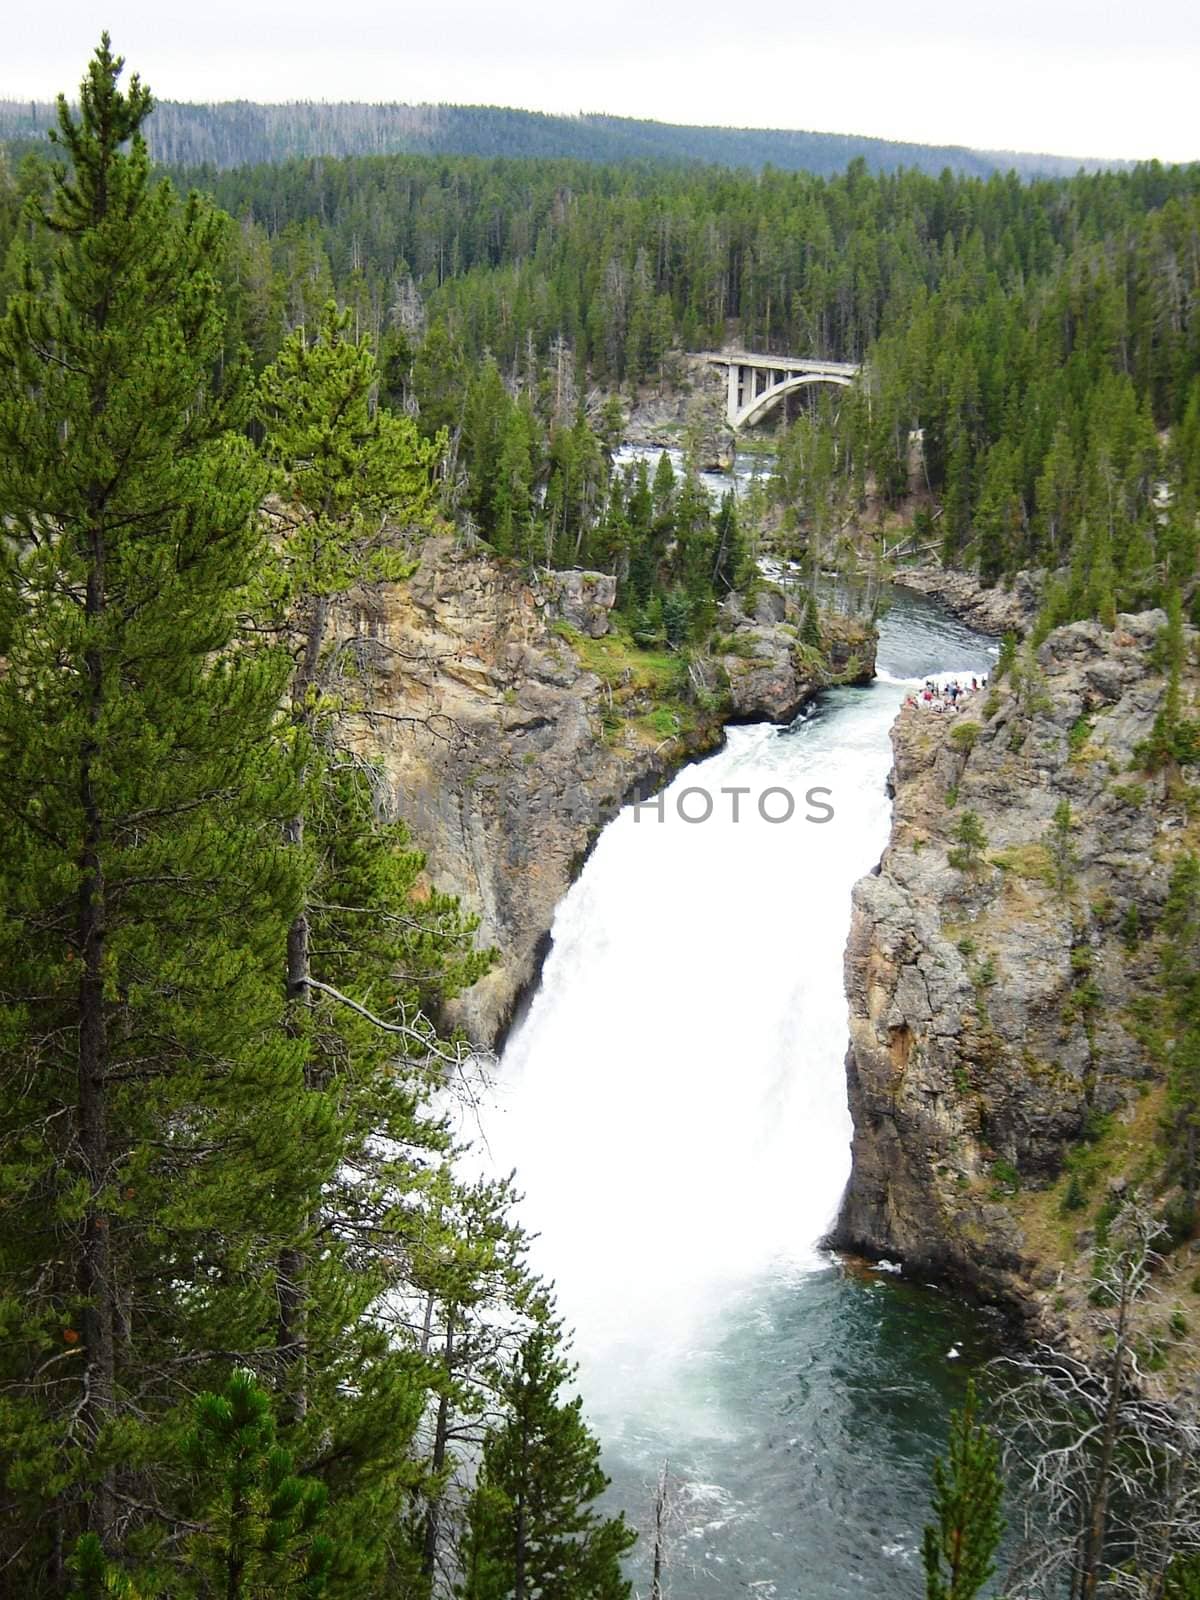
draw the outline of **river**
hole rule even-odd
[[[742,498],[757,480],[765,484],[773,472],[776,458],[773,451],[763,450],[750,451],[743,448],[737,451],[728,471],[712,470],[701,471],[698,476],[715,502],[719,502],[731,489],[737,498]],[[646,462],[651,481],[660,458],[664,453],[669,457],[677,477],[681,478],[686,469],[685,453],[680,447],[672,446],[636,444],[627,442],[620,445],[613,453],[613,466],[620,470],[641,460]]]
[[[842,1596],[919,1596],[919,1532],[928,1507],[928,1468],[970,1369],[992,1349],[990,1323],[948,1297],[892,1276],[846,1271],[818,1251],[849,1171],[844,1059],[847,1029],[841,970],[853,882],[878,860],[889,831],[889,728],[908,679],[989,669],[990,645],[928,601],[899,590],[881,628],[878,680],[868,688],[830,690],[791,727],[732,727],[722,751],[680,773],[657,808],[627,808],[608,826],[557,913],[541,984],[505,1051],[485,1132],[498,1169],[517,1168],[536,1267],[556,1282],[560,1307],[574,1333],[587,1414],[602,1443],[609,1502],[645,1528],[660,1467],[670,1461],[670,1590],[678,1597],[832,1600]],[[651,1542],[644,1537],[630,1565],[637,1593],[647,1595]]]

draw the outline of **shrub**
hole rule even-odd
[[[960,871],[973,872],[980,866],[983,853],[987,845],[987,839],[978,815],[973,810],[967,810],[960,817],[954,831],[956,847],[951,849],[948,855],[949,864]]]
[[[1019,1190],[1021,1183],[1020,1175],[1014,1164],[1000,1157],[991,1164],[991,1176],[998,1188],[1010,1192]]]
[[[1138,783],[1119,783],[1111,785],[1111,793],[1118,804],[1134,809],[1142,807],[1146,803],[1147,791],[1145,785]]]
[[[1087,745],[1092,731],[1093,719],[1086,715],[1081,715],[1072,726],[1068,734],[1068,745],[1070,754],[1074,757],[1078,756]]]
[[[1171,1249],[1189,1241],[1195,1229],[1197,1217],[1197,1206],[1196,1197],[1185,1192],[1180,1192],[1172,1197],[1164,1207],[1163,1218]]]

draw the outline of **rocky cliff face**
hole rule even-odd
[[[669,386],[646,385],[626,421],[625,436],[633,442],[655,445],[680,445],[690,438],[694,443],[701,467],[721,470],[731,465],[736,449],[736,438],[725,419],[726,381],[722,371],[698,356],[678,356],[678,367]]]
[[[906,1272],[950,1280],[1004,1305],[1043,1332],[1060,1329],[1082,1297],[1096,1208],[1107,1192],[1147,1172],[1161,1091],[1134,1012],[1153,981],[1157,958],[1144,936],[1160,916],[1174,858],[1196,844],[1185,808],[1173,802],[1163,777],[1140,773],[1134,754],[1164,700],[1165,680],[1151,662],[1164,615],[1120,617],[1115,631],[1084,622],[1053,632],[1019,680],[955,717],[904,709],[893,728],[895,811],[891,840],[877,871],[857,884],[845,971],[850,1008],[849,1093],[854,1124],[853,1173],[833,1239],[845,1249],[901,1261]],[[1066,1161],[1087,1150],[1087,1193],[1065,1205]],[[976,815],[986,842],[964,852],[962,818]]]
[[[734,721],[790,721],[830,681],[865,683],[874,677],[877,640],[872,627],[859,618],[829,614],[822,618],[823,638],[819,655],[800,646],[797,608],[780,588],[767,583],[756,594],[752,614],[747,616],[736,601],[726,602],[720,609],[719,621],[724,633],[716,651],[721,694],[727,701],[727,718]]]
[[[957,616],[982,631],[999,635],[1012,632],[1022,637],[1032,626],[1040,606],[1044,577],[1043,573],[1020,571],[1007,586],[983,587],[973,574],[941,567],[902,567],[894,580],[900,585],[940,601]]]
[[[691,680],[678,657],[637,652],[609,632],[615,580],[596,573],[550,573],[530,582],[513,564],[436,539],[427,543],[413,578],[354,595],[338,610],[337,633],[362,682],[361,706],[348,719],[352,740],[365,756],[382,757],[385,807],[404,818],[427,857],[429,878],[480,918],[480,941],[500,952],[495,969],[455,1004],[451,1018],[481,1046],[495,1043],[522,991],[536,975],[554,911],[601,827],[627,799],[657,790],[681,764],[719,743],[727,719],[789,720],[836,670],[870,677],[874,660],[874,637],[859,624],[837,622],[824,663],[799,655],[795,628],[783,619],[761,625],[738,615],[730,620],[728,667],[715,659]]]

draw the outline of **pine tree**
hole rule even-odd
[[[1183,1219],[1188,1225],[1194,1218],[1200,1184],[1200,859],[1191,854],[1183,856],[1173,869],[1163,917],[1164,949],[1162,966],[1172,1037],[1168,1069],[1168,1093],[1165,1127],[1170,1150],[1169,1175],[1180,1183],[1183,1194]]]
[[[514,1195],[511,1181],[464,1183],[442,1170],[430,1185],[428,1202],[411,1241],[412,1287],[424,1300],[420,1350],[432,1375],[432,1434],[427,1481],[423,1484],[424,1514],[420,1531],[422,1578],[427,1584],[433,1581],[441,1559],[447,1519],[445,1514],[457,1438],[479,1427],[479,1420],[492,1403],[497,1371],[505,1365],[505,1355],[545,1313],[545,1290],[527,1269],[527,1237],[511,1217]]]
[[[235,1369],[221,1393],[202,1393],[195,1401],[193,1426],[184,1442],[184,1456],[198,1484],[205,1531],[188,1538],[182,1561],[200,1593],[218,1593],[230,1600],[274,1600],[275,1596],[314,1600],[325,1592],[335,1553],[331,1541],[318,1531],[327,1503],[325,1487],[296,1473],[292,1454],[278,1445],[270,1396],[249,1371]]]
[[[330,1132],[304,1094],[300,1054],[282,1031],[277,955],[300,896],[299,870],[272,843],[297,801],[296,753],[274,737],[288,662],[279,653],[234,643],[249,581],[266,560],[258,509],[265,484],[248,443],[228,431],[239,415],[237,387],[214,390],[224,335],[213,272],[223,232],[206,205],[152,181],[141,129],[152,101],[136,77],[120,91],[121,67],[104,37],[83,83],[78,121],[60,101],[58,139],[63,155],[43,223],[59,240],[48,278],[13,297],[0,330],[0,518],[9,576],[4,591],[5,672],[0,677],[0,804],[8,823],[0,879],[2,1230],[0,1234],[0,1457],[7,1483],[0,1542],[16,1555],[5,1580],[30,1592],[60,1593],[67,1581],[62,1555],[85,1527],[111,1547],[122,1493],[133,1498],[121,1521],[134,1530],[157,1501],[159,1529],[169,1529],[178,1497],[167,1481],[147,1495],[163,1419],[178,1409],[180,1362],[194,1383],[221,1377],[222,1351],[255,1348],[270,1307],[268,1260],[298,1220],[295,1148],[324,1149]]]
[[[962,872],[974,872],[981,866],[988,840],[978,815],[972,810],[965,810],[958,820],[953,831],[956,846],[948,852],[949,864]]]
[[[535,1327],[510,1365],[497,1378],[505,1419],[486,1439],[476,1487],[468,1509],[462,1556],[463,1575],[457,1593],[467,1600],[624,1600],[631,1586],[621,1575],[620,1560],[636,1539],[621,1517],[604,1519],[593,1505],[608,1483],[599,1465],[599,1445],[582,1420],[582,1397],[566,1400],[561,1393],[574,1376],[561,1351],[558,1325],[550,1321]]]
[[[714,528],[714,553],[712,575],[712,588],[718,594],[729,593],[742,586],[745,579],[748,559],[733,493],[723,495]]]
[[[182,1452],[197,1485],[205,1516],[184,1539],[180,1558],[190,1595],[220,1594],[232,1600],[271,1600],[278,1595],[313,1600],[325,1593],[334,1553],[330,1540],[315,1531],[327,1504],[324,1488],[295,1474],[291,1454],[278,1446],[269,1396],[248,1371],[233,1371],[222,1394],[203,1393],[195,1399],[193,1429],[183,1441]],[[106,1557],[97,1535],[89,1533],[80,1538],[66,1567],[75,1582],[67,1600],[139,1600],[141,1592],[121,1566]],[[154,1594],[160,1593],[161,1572],[150,1576]]]
[[[992,683],[999,684],[1008,676],[1011,680],[1018,658],[1016,633],[1009,632],[1004,635],[996,665],[992,673]]]
[[[409,844],[403,825],[381,823],[370,773],[341,763],[336,773],[326,769],[306,815],[306,838],[320,864],[310,891],[311,985],[317,985],[308,1017],[308,1080],[338,1113],[339,1157],[331,1173],[310,1164],[309,1208],[296,1281],[305,1364],[289,1373],[289,1384],[303,1383],[303,1417],[289,1406],[287,1444],[329,1490],[330,1507],[323,1525],[337,1545],[329,1592],[358,1599],[419,1591],[422,1546],[411,1512],[416,1497],[427,1497],[437,1476],[419,1434],[428,1409],[439,1396],[437,1368],[422,1351],[425,1331],[410,1309],[427,1290],[423,1266],[433,1233],[448,1252],[458,1250],[471,1225],[457,1212],[447,1221],[441,1198],[450,1186],[448,1134],[434,1099],[460,1059],[455,1043],[441,1041],[427,1018],[491,965],[492,952],[474,950],[475,924],[452,899],[426,886],[424,856]],[[332,997],[330,991],[367,1004],[368,1015]]]
[[[288,821],[286,844],[312,862],[304,902],[287,938],[289,1030],[305,1045],[305,1082],[338,1125],[339,1148],[333,1167],[307,1162],[309,1203],[304,1229],[279,1257],[277,1339],[290,1428],[314,1459],[331,1495],[330,1529],[339,1550],[330,1579],[332,1591],[360,1596],[419,1586],[424,1544],[409,1528],[412,1499],[441,1481],[439,1463],[421,1461],[416,1439],[431,1384],[431,1366],[412,1348],[412,1331],[399,1308],[425,1285],[413,1276],[448,1182],[446,1129],[428,1104],[457,1048],[441,1043],[426,1015],[488,968],[493,954],[472,949],[475,922],[437,891],[417,892],[425,858],[410,848],[403,826],[379,820],[372,772],[346,733],[364,698],[335,626],[337,604],[354,588],[395,579],[412,570],[411,549],[434,522],[432,469],[444,441],[422,442],[410,422],[372,409],[375,366],[368,346],[349,338],[346,316],[327,306],[316,342],[290,340],[260,385],[265,449],[280,475],[284,506],[276,605],[300,635],[290,697],[291,721],[309,749],[304,806]]]
[[[823,648],[823,639],[820,626],[819,613],[815,598],[810,591],[806,600],[801,624],[800,637],[802,643],[810,648],[819,650]]]
[[[990,1429],[978,1419],[978,1404],[974,1383],[969,1384],[963,1408],[952,1415],[947,1461],[934,1461],[933,1522],[925,1527],[923,1549],[927,1600],[975,1600],[995,1571],[995,1556],[1004,1528],[1001,1507],[1003,1492],[999,1444]]]
[[[312,339],[302,330],[292,335],[260,382],[258,409],[264,430],[263,452],[278,474],[284,495],[277,560],[276,625],[290,624],[298,634],[297,663],[290,686],[291,721],[306,747],[329,744],[331,713],[344,703],[343,673],[328,657],[334,605],[356,585],[405,575],[413,569],[404,544],[428,529],[433,513],[432,469],[445,440],[421,441],[412,420],[379,411],[374,404],[377,371],[370,344],[350,336],[350,316],[329,302]],[[304,1245],[298,1241],[285,1247],[278,1264],[278,1343],[290,1370],[288,1385],[297,1419],[306,1410],[306,1302]],[[301,1040],[311,1039],[313,1005],[310,904],[304,904],[293,919],[286,939],[286,995],[291,1035]],[[284,838],[312,873],[304,844],[308,806],[301,806],[287,822]],[[311,1056],[306,1065],[306,1083],[316,1092],[326,1087],[329,1072]],[[308,1178],[315,1197],[333,1176],[313,1162]],[[319,789],[323,767],[318,755],[307,771],[309,796]]]
[[[1078,859],[1074,842],[1075,822],[1069,800],[1064,798],[1056,807],[1047,835],[1047,849],[1053,869],[1055,886],[1060,895],[1065,895],[1073,883],[1073,871]]]
[[[681,646],[686,640],[692,624],[693,612],[692,602],[684,589],[678,583],[670,589],[663,598],[663,625],[668,643],[676,647]]]
[[[530,528],[533,506],[532,483],[533,479],[532,442],[535,421],[526,406],[517,404],[509,407],[505,421],[495,484],[489,509],[492,544],[497,553],[528,560],[531,553]]]
[[[995,583],[1007,567],[1016,567],[1022,528],[1022,510],[1016,486],[1017,464],[1012,446],[1002,443],[995,445],[988,456],[975,517],[980,582],[989,586]]]

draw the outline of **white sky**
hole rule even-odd
[[[85,0],[60,0],[46,11],[27,3],[5,21],[0,96],[41,99],[74,88],[101,27],[160,97],[174,99],[339,99],[486,103],[560,112],[601,111],[667,121],[854,132],[918,141],[1065,154],[1200,159],[1200,6],[1193,0],[766,0],[454,0],[167,0],[108,0],[103,13]]]

